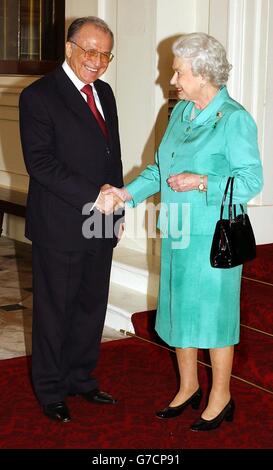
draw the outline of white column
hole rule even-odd
[[[234,65],[228,86],[231,96],[243,104],[253,116],[258,126],[259,144],[264,171],[264,187],[262,192],[250,202],[250,215],[254,226],[257,243],[273,243],[273,187],[272,183],[273,173],[273,161],[272,157],[273,149],[272,135],[273,131],[273,123],[271,113],[273,98],[273,89],[272,85],[273,75],[272,43],[273,25],[273,5],[271,0],[229,0],[229,18],[228,45],[227,49],[230,62]]]

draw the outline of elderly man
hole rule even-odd
[[[66,396],[78,394],[88,401],[103,404],[113,404],[117,401],[110,395],[100,390],[96,379],[91,374],[97,363],[99,348],[106,312],[113,247],[117,243],[116,229],[109,234],[108,214],[114,209],[119,209],[123,204],[119,198],[103,194],[99,189],[107,183],[119,187],[123,184],[116,103],[110,85],[98,79],[106,70],[112,58],[113,34],[105,22],[95,16],[76,19],[68,29],[65,62],[52,73],[33,83],[22,92],[20,99],[20,125],[22,145],[26,166],[30,176],[26,226],[26,236],[32,241],[33,253],[33,340],[32,375],[35,392],[46,416],[64,422],[72,420],[65,400]],[[95,229],[88,235],[82,229],[84,224],[94,214]],[[123,218],[120,211],[114,215],[114,221],[119,224]],[[107,236],[103,229],[108,225]]]

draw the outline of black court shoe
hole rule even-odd
[[[199,408],[202,397],[202,391],[200,387],[199,388],[190,398],[180,405],[176,406],[169,406],[157,412],[156,411],[156,416],[161,419],[172,418],[179,416],[190,404],[194,410]]]
[[[207,431],[215,429],[219,427],[224,420],[228,422],[232,422],[234,417],[235,405],[234,401],[231,398],[228,403],[224,408],[216,417],[211,420],[206,420],[201,417],[194,423],[192,424],[191,429],[191,430],[196,431]]]

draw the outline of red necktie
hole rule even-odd
[[[80,90],[87,95],[87,103],[98,123],[105,137],[108,138],[108,133],[105,121],[100,113],[97,108],[96,105],[93,93],[92,85],[87,84]]]

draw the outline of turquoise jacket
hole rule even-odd
[[[197,216],[198,225],[202,224],[202,232],[206,226],[209,231],[214,230],[215,217],[219,217],[219,209],[228,176],[235,176],[234,191],[233,199],[234,203],[246,203],[260,191],[263,183],[262,170],[257,140],[257,127],[251,115],[238,103],[229,96],[226,87],[223,87],[209,104],[194,120],[190,120],[193,102],[181,101],[175,106],[170,121],[156,155],[154,165],[150,165],[133,181],[126,186],[133,198],[129,205],[134,206],[148,197],[160,191],[161,195],[161,201],[167,205],[171,203],[191,203],[191,217]],[[206,194],[198,191],[175,192],[167,185],[166,181],[170,175],[181,173],[186,172],[208,175],[208,186]],[[215,216],[209,220],[203,220],[200,210],[204,205],[217,207],[217,212],[213,211]],[[159,218],[158,227],[165,233],[168,215],[165,204]],[[195,223],[192,231],[200,233]]]

